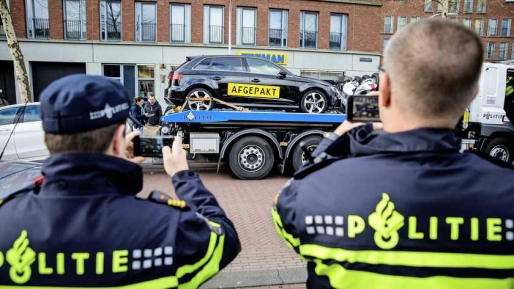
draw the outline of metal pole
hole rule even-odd
[[[228,37],[228,54],[231,55],[232,45],[232,0],[229,0],[229,27],[228,32],[229,36]]]

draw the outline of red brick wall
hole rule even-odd
[[[63,7],[63,0],[48,0],[48,6],[50,7],[48,13],[49,17],[49,21],[50,39],[64,39],[64,25],[63,18],[64,20]]]
[[[26,20],[25,11],[25,2],[23,1],[15,1],[11,0],[9,4],[11,17],[13,22],[13,24],[17,37],[22,38],[26,38],[27,35],[26,30],[26,23],[25,18]]]
[[[86,0],[86,9],[87,29],[87,39],[90,40],[99,40],[100,38],[100,17],[99,13],[100,1],[98,0]],[[95,23],[97,24],[95,25],[91,25]]]
[[[122,11],[122,21],[123,37],[123,41],[134,41],[135,39],[135,2],[133,1],[122,1],[121,7]],[[88,23],[88,27],[90,25],[100,25],[98,24],[92,23]]]

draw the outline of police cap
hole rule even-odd
[[[55,134],[71,134],[93,130],[109,126],[115,124],[121,124],[125,122],[129,114],[131,102],[130,98],[124,87],[119,81],[102,76],[98,76],[79,74],[64,77],[57,80],[52,83],[41,93],[40,100],[42,125],[45,132]]]

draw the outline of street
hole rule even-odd
[[[230,171],[226,169],[217,174],[215,170],[207,169],[199,170],[202,181],[212,191],[230,219],[234,222],[242,244],[242,250],[239,255],[229,266],[224,269],[220,275],[242,286],[277,285],[281,281],[287,284],[303,282],[305,265],[286,245],[277,235],[271,216],[271,208],[273,199],[289,177],[273,173],[263,180],[251,181],[238,179],[232,175]],[[145,174],[143,191],[139,195],[146,197],[153,190],[159,190],[176,198],[171,183],[171,179],[161,170],[150,170],[146,169]],[[218,280],[214,280],[219,286],[228,284]],[[288,274],[295,275],[289,278],[282,278]],[[273,275],[279,276],[278,281],[274,280]],[[252,280],[243,280],[248,278],[252,275]],[[237,278],[242,279],[236,282]]]

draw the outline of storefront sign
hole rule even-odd
[[[269,60],[277,64],[286,65],[287,63],[287,58],[288,60],[287,54],[283,53],[279,53],[259,52],[260,51],[254,52],[242,52],[240,51],[236,54],[244,56],[259,57]]]

